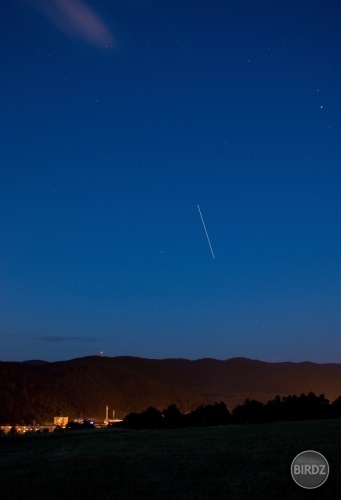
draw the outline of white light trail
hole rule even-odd
[[[208,242],[212,255],[212,256],[215,261],[215,258],[211,243],[209,238],[208,234],[204,221],[199,205],[197,205],[198,209],[203,225]]]

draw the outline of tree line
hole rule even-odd
[[[255,400],[246,399],[244,403],[237,406],[230,412],[223,401],[212,405],[201,406],[189,413],[184,414],[173,404],[161,412],[152,406],[140,413],[129,413],[120,425],[127,428],[140,429],[178,428],[192,426],[213,426],[235,424],[267,423],[284,420],[301,420],[335,418],[341,418],[341,396],[331,403],[325,397],[323,393],[318,396],[312,393],[279,397],[279,395],[265,403]]]

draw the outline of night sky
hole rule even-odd
[[[340,164],[341,110],[341,3],[337,0],[185,0],[3,0],[0,9],[1,120],[0,143],[0,360],[60,360],[103,353],[108,356],[127,355],[157,358],[246,357],[268,361],[292,361],[341,362],[341,175]],[[215,257],[213,259],[198,209],[199,204]]]

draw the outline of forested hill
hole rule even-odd
[[[0,423],[13,423],[51,420],[59,412],[72,418],[82,415],[105,420],[105,405],[109,406],[110,412],[115,409],[117,419],[131,412],[139,412],[150,406],[162,410],[173,402],[183,412],[191,411],[201,405],[224,401],[230,410],[248,398],[265,402],[277,395],[297,394],[313,392],[317,395],[323,393],[331,402],[341,394],[341,364],[317,364],[308,362],[298,363],[269,363],[242,358],[234,358],[223,361],[212,359],[201,359],[193,361],[182,359],[167,359],[161,360],[132,357],[108,357],[92,356],[65,361],[49,363],[38,360],[27,362],[0,362]]]

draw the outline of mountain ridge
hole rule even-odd
[[[297,363],[288,361],[280,362],[268,362],[241,357],[218,360],[214,358],[203,358],[195,360],[189,360],[185,358],[170,358],[158,359],[129,356],[108,357],[104,356],[88,356],[64,361],[46,362],[42,360],[29,360],[25,362],[0,362],[0,423],[26,421],[24,422],[51,420],[60,412],[72,418],[82,415],[104,420],[105,406],[116,410],[116,415],[119,419],[131,412],[141,412],[150,405],[162,410],[174,402],[182,412],[191,411],[201,405],[224,401],[230,410],[248,398],[265,402],[277,395],[298,394],[312,392],[318,395],[323,393],[331,402],[341,395],[341,364],[333,363],[320,364],[307,361]]]

